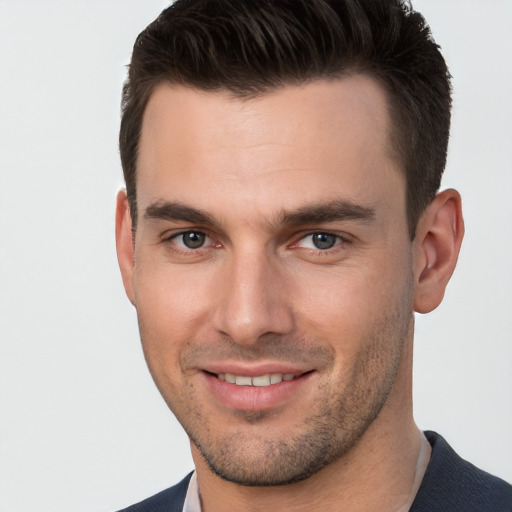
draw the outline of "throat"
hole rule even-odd
[[[431,454],[431,446],[423,433],[419,430],[420,439],[420,443],[416,465],[414,479],[410,492],[405,503],[398,508],[396,512],[408,512],[414,501],[428,466]]]

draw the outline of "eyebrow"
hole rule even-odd
[[[296,210],[288,212],[284,212],[279,219],[279,223],[290,225],[313,224],[340,221],[349,221],[353,220],[367,222],[375,220],[375,209],[370,207],[358,204],[345,200],[337,200],[327,203],[307,205]]]
[[[339,221],[357,221],[370,222],[375,219],[375,209],[346,200],[337,200],[326,203],[306,205],[295,210],[282,212],[273,220],[269,222],[269,226],[274,229],[282,225],[292,226],[297,225],[306,225]],[[145,219],[150,220],[178,221],[189,222],[206,226],[215,227],[220,224],[214,217],[205,211],[176,202],[170,201],[157,201],[146,208],[144,215]]]
[[[217,223],[211,215],[201,210],[176,202],[159,201],[148,206],[145,211],[144,216],[146,220],[156,220],[179,221],[189,222],[211,226],[215,226]]]

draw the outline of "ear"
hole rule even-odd
[[[132,222],[127,195],[125,190],[120,190],[117,196],[116,209],[116,247],[118,260],[126,293],[131,303],[135,305],[134,281],[134,244],[132,232]]]
[[[427,313],[437,308],[442,301],[447,284],[455,268],[464,233],[464,226],[460,194],[452,188],[438,194],[425,211],[419,220],[413,245],[415,289],[414,300],[414,308],[416,312]]]

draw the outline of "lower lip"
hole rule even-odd
[[[220,402],[227,407],[232,409],[244,411],[260,411],[274,408],[293,398],[313,375],[313,372],[304,374],[289,381],[283,381],[279,383],[261,387],[255,386],[241,386],[224,381],[209,373],[203,372],[207,387]]]

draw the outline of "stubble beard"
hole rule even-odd
[[[244,486],[275,486],[291,484],[308,478],[345,455],[354,447],[377,417],[385,404],[396,380],[404,344],[412,328],[413,320],[411,304],[407,297],[395,313],[375,323],[370,330],[365,350],[360,354],[341,393],[328,385],[324,385],[314,407],[303,421],[297,432],[285,432],[277,439],[265,434],[265,422],[271,419],[271,412],[238,412],[236,422],[243,425],[236,430],[230,429],[224,434],[209,429],[207,416],[198,409],[189,408],[185,414],[177,414],[178,419],[212,472],[224,480]]]

